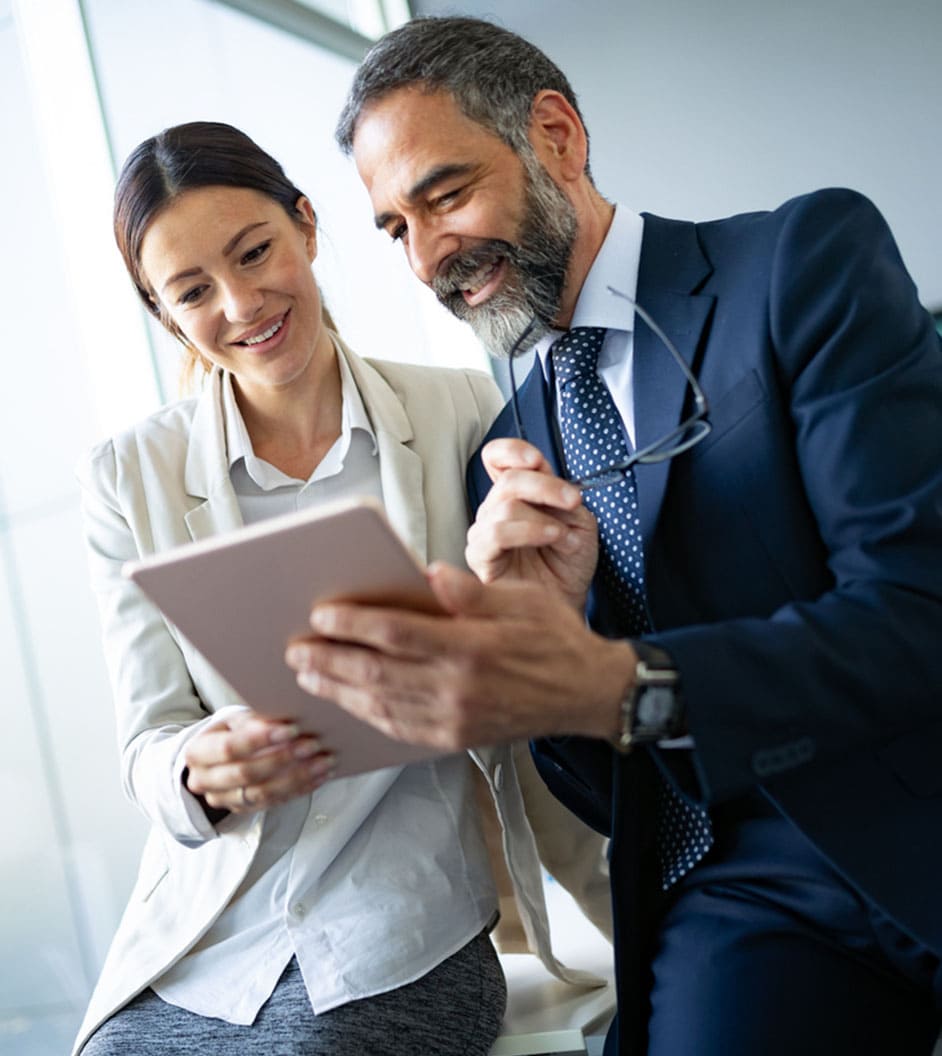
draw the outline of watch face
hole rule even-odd
[[[639,695],[636,707],[637,724],[647,728],[662,728],[666,730],[672,725],[675,715],[675,695],[672,687],[648,686],[643,689]]]

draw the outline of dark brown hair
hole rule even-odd
[[[184,192],[197,188],[223,186],[256,190],[277,202],[293,220],[304,219],[296,204],[303,194],[287,177],[281,165],[244,133],[229,124],[199,121],[173,126],[142,142],[125,161],[116,185],[113,215],[114,236],[127,269],[144,304],[183,345],[188,357],[184,367],[184,380],[188,379],[197,363],[206,371],[210,366],[187,341],[181,332],[165,315],[141,268],[140,255],[145,233],[158,214]],[[325,322],[332,329],[336,328],[327,309],[322,307]]]

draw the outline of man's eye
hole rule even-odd
[[[405,223],[400,223],[389,229],[388,232],[390,237],[394,242],[402,240],[407,235],[407,227]]]
[[[254,247],[245,253],[241,259],[242,263],[252,263],[261,259],[264,257],[271,245],[271,241],[269,240]]]

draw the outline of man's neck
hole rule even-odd
[[[561,310],[554,324],[561,329],[569,328],[582,287],[609,230],[615,211],[613,205],[604,199],[586,179],[584,188],[580,188],[579,200],[574,202],[578,219],[578,228],[561,301]]]

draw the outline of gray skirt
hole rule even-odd
[[[482,933],[451,957],[417,981],[385,993],[349,1003],[319,1015],[313,1012],[296,960],[292,958],[272,994],[250,1027],[196,1014],[166,1003],[149,988],[117,1012],[96,1031],[82,1051],[82,1056],[164,1056],[171,1054],[199,1054],[203,1056],[432,1056],[487,1056],[500,1029],[506,1002],[506,983],[490,938]]]

